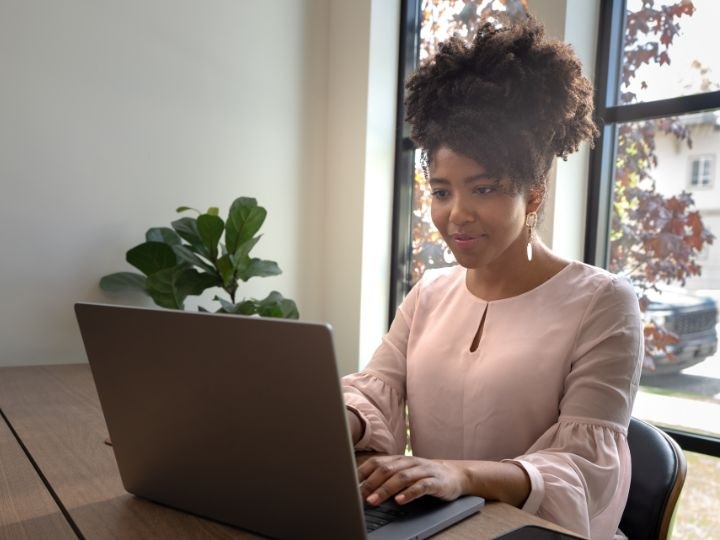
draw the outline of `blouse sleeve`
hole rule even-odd
[[[403,454],[407,443],[406,412],[405,408],[406,388],[406,351],[411,322],[418,293],[417,286],[412,289],[399,308],[388,332],[365,369],[360,372],[343,377],[341,381],[346,407],[356,413],[364,423],[364,434],[355,446],[356,450],[378,452],[388,454]]]
[[[637,299],[631,285],[614,276],[606,285],[599,288],[589,306],[579,327],[571,369],[565,380],[565,390],[560,405],[559,421],[544,433],[525,454],[513,460],[527,470],[531,483],[531,493],[522,508],[590,538],[612,538],[627,498],[630,478],[630,457],[627,442],[627,428],[638,386],[644,348],[642,326]]]

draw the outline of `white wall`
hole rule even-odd
[[[341,371],[348,374],[368,361],[388,327],[389,284],[397,80],[399,46],[400,2],[396,0],[372,0],[368,2],[353,0],[333,0],[330,37],[329,96],[328,163],[326,193],[328,197],[328,259],[329,267],[326,312],[335,329],[336,345]]]

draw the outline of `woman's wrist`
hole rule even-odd
[[[473,462],[450,460],[441,460],[441,463],[453,471],[453,475],[458,486],[459,493],[458,496],[475,494],[472,479],[472,469],[471,465]]]
[[[530,493],[531,487],[530,479],[526,471],[518,464],[511,462],[474,461],[446,461],[445,463],[457,471],[463,495],[474,495],[481,496],[489,500],[496,500],[510,504],[517,507],[522,507]]]

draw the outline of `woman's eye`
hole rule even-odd
[[[485,195],[493,193],[497,190],[496,186],[488,186],[485,185],[481,186],[477,186],[474,190],[474,192],[481,195]]]
[[[447,198],[449,194],[448,190],[440,189],[435,189],[431,191],[431,196],[436,199],[443,199]]]

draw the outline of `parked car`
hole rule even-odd
[[[646,317],[678,336],[680,342],[667,346],[671,355],[661,352],[650,352],[652,362],[646,362],[643,371],[643,377],[675,373],[694,365],[715,354],[717,350],[717,333],[716,328],[718,313],[716,302],[713,298],[693,294],[680,289],[664,289],[660,292],[647,295],[651,301],[645,313]]]

